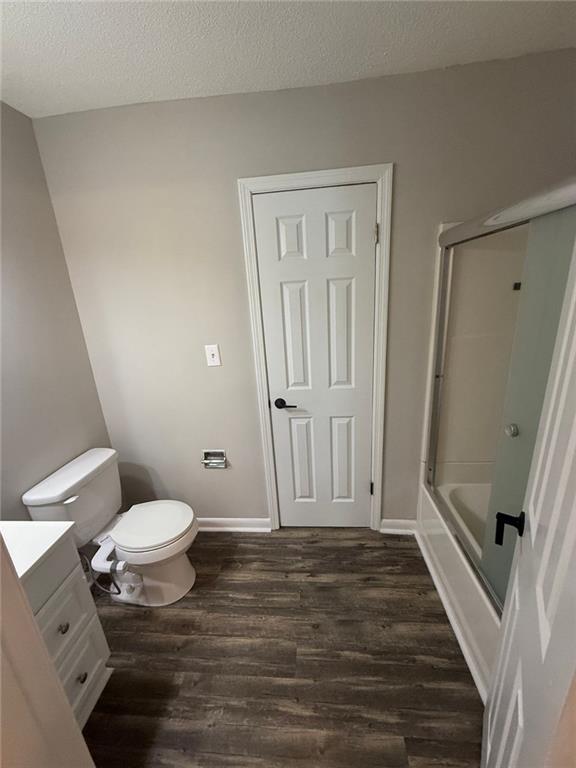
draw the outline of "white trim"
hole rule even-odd
[[[434,583],[482,700],[486,702],[497,654],[500,632],[500,619],[481,584],[476,573],[466,558],[454,536],[446,524],[432,496],[428,492],[425,485],[421,484],[416,538]]]
[[[253,345],[256,375],[257,394],[261,431],[268,510],[272,529],[280,528],[280,522],[266,363],[263,326],[261,312],[252,200],[254,194],[331,186],[367,183],[377,183],[377,222],[381,234],[376,249],[375,320],[372,434],[372,476],[375,491],[371,499],[371,528],[379,531],[381,519],[384,436],[387,331],[389,283],[391,197],[393,165],[389,163],[376,165],[239,179],[238,186]]]
[[[199,527],[199,531],[243,532],[260,533],[270,533],[272,529],[270,518],[198,518]]]
[[[487,235],[505,228],[517,225],[576,204],[576,176],[572,176],[561,183],[547,189],[535,196],[523,200],[503,209],[498,209],[487,214],[478,219],[470,220],[454,227],[441,234],[439,244],[444,247],[450,247],[456,244]]]
[[[255,237],[253,222],[252,197],[251,186],[239,179],[238,185],[243,242],[247,277],[248,295],[256,378],[257,398],[259,415],[268,511],[272,528],[276,530],[280,526],[272,430],[267,377],[263,326],[261,313]]]
[[[417,530],[417,520],[413,519],[382,519],[379,531],[383,534],[400,535],[415,535]]]

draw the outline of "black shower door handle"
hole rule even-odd
[[[504,529],[507,524],[517,529],[518,536],[522,537],[524,532],[525,524],[525,512],[521,510],[521,513],[517,516],[510,515],[505,513],[496,513],[496,526],[495,543],[501,546],[503,545],[504,533]]]

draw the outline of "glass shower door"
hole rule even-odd
[[[528,225],[521,226],[458,245],[445,257],[442,319],[435,382],[435,405],[428,470],[429,483],[444,519],[473,565],[479,570],[485,533],[492,479],[501,426],[502,414],[521,293],[520,288],[527,245]]]
[[[516,517],[521,513],[541,413],[568,273],[576,239],[576,206],[532,220],[529,227],[527,248],[522,277],[521,294],[502,414],[502,426],[496,453],[480,569],[500,605],[504,602],[511,565],[518,533],[510,526],[505,527],[502,546],[495,543],[496,534],[497,512]]]

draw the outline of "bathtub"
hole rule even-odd
[[[469,553],[478,563],[481,559],[483,543],[492,485],[488,483],[473,483],[461,484],[444,484],[437,487],[437,492],[451,513],[457,534]]]

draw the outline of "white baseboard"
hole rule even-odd
[[[486,703],[491,677],[495,664],[500,632],[500,619],[481,585],[477,576],[442,517],[426,487],[421,485],[416,538],[461,649],[483,702]]]
[[[198,518],[199,528],[200,531],[240,532],[252,533],[269,533],[272,529],[270,518]]]
[[[406,535],[415,535],[417,528],[417,520],[413,519],[382,519],[379,532],[383,534]]]

